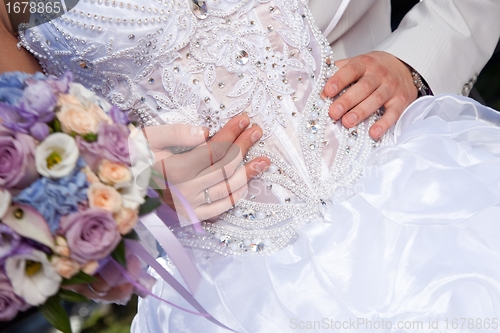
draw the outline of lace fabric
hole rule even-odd
[[[198,235],[189,227],[176,228],[175,232],[184,245],[203,248],[226,255],[250,252],[271,253],[293,242],[297,236],[296,230],[321,214],[322,207],[354,194],[350,188],[362,174],[364,163],[368,156],[380,143],[372,140],[366,132],[381,113],[374,115],[354,128],[348,130],[339,123],[333,123],[328,116],[330,101],[321,99],[320,94],[326,81],[336,70],[328,43],[316,27],[304,1],[266,0],[209,0],[200,7],[198,1],[138,1],[82,0],[75,8],[60,18],[43,25],[26,30],[20,37],[20,44],[38,57],[45,73],[59,75],[70,69],[76,81],[103,95],[112,103],[129,112],[131,118],[147,125],[185,123],[207,126],[213,135],[231,118],[246,111],[254,122],[262,126],[264,133],[262,140],[247,154],[245,162],[257,156],[268,156],[272,162],[271,168],[249,183],[249,194],[215,223],[203,223],[206,235]]]

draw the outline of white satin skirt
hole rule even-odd
[[[270,256],[249,255],[224,257],[199,250],[191,250],[204,280],[196,295],[197,300],[216,318],[236,331],[249,333],[296,332],[499,332],[500,314],[500,114],[467,98],[449,95],[420,98],[407,109],[395,127],[391,143],[375,151],[367,163],[365,174],[349,198],[324,208],[323,219],[312,222],[299,230],[299,238],[292,245]],[[171,307],[151,297],[140,300],[138,312],[132,326],[132,332],[142,333],[183,332],[203,333],[228,332],[205,319]],[[160,278],[153,289],[154,293],[183,307],[193,309]],[[178,272],[164,259],[158,260],[181,281]]]

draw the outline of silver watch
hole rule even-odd
[[[425,84],[422,78],[418,72],[413,69],[412,70],[411,72],[414,85],[417,87],[418,91],[418,97],[430,95],[430,91],[429,87]]]

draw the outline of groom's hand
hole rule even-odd
[[[385,113],[371,128],[369,132],[370,136],[375,139],[380,138],[399,118],[407,106],[417,98],[417,89],[413,83],[411,72],[408,66],[393,55],[383,52],[376,51],[350,58],[335,61],[335,65],[339,68],[336,74],[329,79],[325,86],[324,92],[326,96],[331,97],[335,96],[350,84],[355,83],[346,92],[332,103],[329,110],[330,117],[335,120],[342,118],[342,124],[346,127],[351,128],[368,117],[381,107],[385,106]]]

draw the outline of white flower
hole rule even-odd
[[[110,110],[111,106],[108,102],[91,91],[87,89],[82,85],[77,83],[70,83],[69,94],[74,96],[84,105],[88,107],[89,105],[94,104],[98,105],[103,110],[100,114],[104,119],[100,118],[103,120],[107,120],[111,119],[107,116],[107,112]]]
[[[13,256],[7,259],[5,266],[6,273],[10,280],[14,291],[17,295],[21,297],[29,304],[36,306],[43,304],[48,298],[58,292],[62,278],[51,265],[47,258],[45,253],[34,249],[30,254],[21,254]]]
[[[151,176],[151,166],[153,162],[150,159],[147,141],[142,131],[138,128],[134,129],[131,129],[131,133],[129,136],[129,145],[130,157],[133,162],[131,169],[133,177],[132,183],[131,183],[118,189],[122,197],[122,205],[127,208],[134,210],[137,210],[139,206],[145,202],[144,198],[147,193],[147,190]]]
[[[122,203],[123,207],[128,208],[133,210],[137,210],[141,204],[145,202],[144,196],[145,197],[147,189],[142,189],[136,185],[132,183],[125,187],[119,188],[118,191],[121,195]]]
[[[61,178],[68,175],[75,168],[77,160],[79,156],[79,151],[75,141],[71,136],[63,133],[55,133],[49,136],[36,147],[35,156],[35,160],[37,172],[41,175],[48,178]]]
[[[4,216],[7,211],[9,206],[10,206],[11,201],[11,197],[10,193],[6,190],[2,189],[0,189],[0,219]]]
[[[36,241],[47,246],[52,249],[54,249],[54,240],[47,223],[46,222],[41,214],[33,208],[31,206],[15,204],[8,208],[2,219],[2,223],[7,225],[19,235]]]

